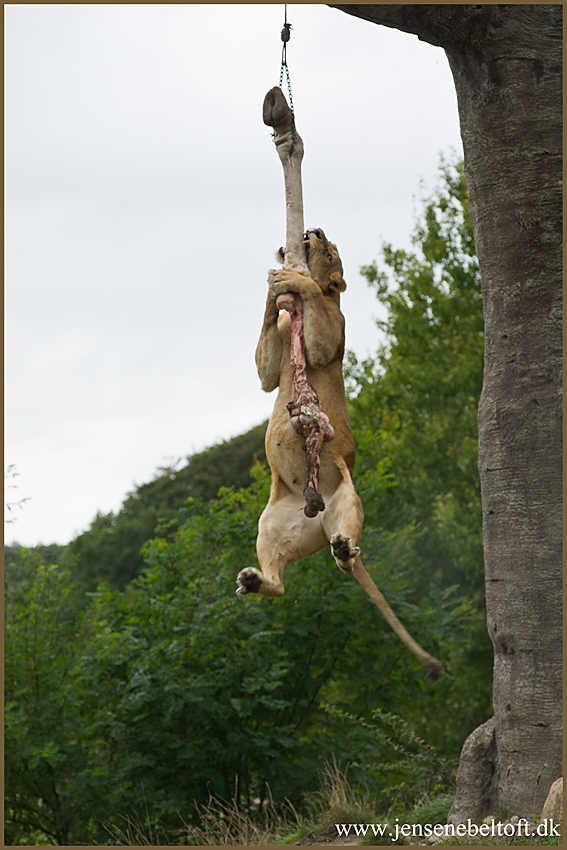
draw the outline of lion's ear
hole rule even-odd
[[[276,253],[275,255],[276,259],[276,261],[282,264],[283,266],[285,259],[285,248],[281,247],[280,247]]]
[[[340,272],[333,272],[330,277],[329,289],[339,292],[344,292],[346,289],[346,283]]]

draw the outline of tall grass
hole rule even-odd
[[[391,809],[386,813],[365,789],[352,786],[347,776],[348,768],[342,769],[334,760],[325,764],[320,775],[320,789],[307,798],[304,811],[299,813],[289,801],[277,806],[269,795],[265,804],[251,811],[239,805],[237,791],[228,803],[211,795],[206,805],[194,807],[199,818],[198,827],[188,823],[179,815],[179,828],[168,833],[151,825],[146,805],[144,818],[135,813],[122,817],[120,825],[105,824],[113,845],[134,846],[173,846],[177,845],[202,846],[243,846],[311,844],[332,843],[336,836],[335,823],[390,823],[383,838],[372,835],[361,836],[356,843],[360,845],[404,845],[408,843],[401,835],[395,842],[388,833],[395,835],[394,815]],[[446,823],[448,810],[452,802],[452,794],[430,794],[405,811],[403,817],[406,823]],[[473,837],[438,839],[435,843],[441,846],[477,846],[560,845],[563,839],[533,835],[529,837]],[[494,814],[496,819],[508,823],[508,818]]]
[[[348,766],[342,771],[333,756],[332,762],[325,762],[323,768],[320,772],[320,789],[308,798],[308,819],[312,830],[324,830],[339,823],[369,822],[376,819],[376,801],[373,802],[370,794],[362,789],[351,785],[347,777]]]
[[[145,820],[134,810],[131,815],[120,815],[121,824],[117,825],[103,820],[102,825],[109,834],[111,841],[104,843],[119,846],[166,846],[179,843],[175,841],[171,841],[172,837],[159,827],[154,827],[150,819],[146,801],[144,796]]]
[[[211,795],[206,805],[196,807],[201,826],[183,825],[183,839],[181,843],[199,846],[249,846],[284,843],[286,837],[301,832],[303,822],[299,814],[289,800],[276,807],[270,794],[265,804],[252,814],[239,806],[236,791],[233,799],[228,803]]]
[[[152,826],[147,810],[145,820],[136,811],[131,815],[121,816],[121,825],[102,822],[114,845],[135,846],[251,846],[287,843],[287,839],[301,836],[303,829],[303,819],[288,800],[276,807],[268,791],[267,802],[251,813],[240,805],[236,790],[231,801],[227,802],[211,795],[205,805],[193,805],[199,820],[198,826],[189,823],[179,814],[180,827],[169,832]]]

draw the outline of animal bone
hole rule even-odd
[[[305,345],[303,329],[303,304],[300,296],[289,293],[278,297],[276,304],[279,308],[289,310],[291,319],[291,360],[294,384],[294,399],[288,406],[293,426],[306,440],[306,479],[304,491],[305,504],[304,511],[306,516],[312,518],[325,509],[325,503],[317,489],[321,449],[323,442],[333,437],[333,430],[316,393],[306,379]],[[308,238],[304,231],[301,166],[304,150],[302,141],[295,128],[294,117],[280,88],[274,86],[265,97],[263,108],[263,119],[265,124],[274,128],[274,141],[283,167],[286,197],[286,247],[284,259],[284,268],[307,269],[306,245]]]
[[[263,122],[274,129],[274,140],[278,154],[283,166],[286,198],[286,247],[284,267],[307,270],[305,247],[303,243],[304,226],[301,169],[301,164],[304,152],[303,142],[296,130],[293,114],[280,88],[275,86],[266,95],[263,106]]]

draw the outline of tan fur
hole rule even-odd
[[[244,569],[238,576],[239,595],[257,591],[266,596],[279,596],[284,593],[283,574],[288,563],[308,556],[330,545],[337,564],[345,573],[352,573],[357,559],[364,512],[350,475],[355,461],[355,450],[346,402],[342,369],[345,340],[345,323],[340,308],[340,293],[346,289],[340,257],[335,245],[329,243],[321,229],[309,233],[310,246],[308,263],[309,273],[290,269],[270,271],[269,289],[262,330],[256,353],[256,362],[263,389],[268,392],[280,387],[266,435],[266,452],[272,475],[270,499],[260,519],[257,549],[261,572],[253,568]],[[326,509],[311,519],[305,516],[303,490],[305,482],[305,441],[292,426],[286,405],[294,398],[293,375],[290,360],[290,317],[286,311],[280,315],[275,302],[278,296],[289,292],[299,294],[304,303],[304,332],[307,367],[307,379],[317,394],[334,430],[334,437],[322,445],[318,488],[325,501]]]
[[[351,477],[355,459],[355,450],[345,396],[342,368],[345,341],[344,319],[340,310],[340,293],[345,290],[342,266],[336,246],[328,242],[322,230],[309,231],[310,247],[307,272],[288,269],[269,272],[269,289],[262,330],[256,353],[256,362],[263,389],[268,392],[280,387],[266,436],[266,451],[272,474],[272,483],[269,501],[260,519],[257,549],[261,572],[252,566],[243,570],[237,576],[238,596],[257,592],[270,597],[284,595],[283,574],[288,563],[304,558],[330,545],[335,562],[344,573],[353,574],[405,645],[430,669],[426,678],[437,680],[442,665],[415,641],[398,619],[366,570],[358,554],[364,513]],[[315,391],[334,431],[334,437],[322,445],[318,488],[325,501],[326,509],[312,518],[305,516],[303,490],[306,476],[304,440],[292,426],[287,404],[294,399],[294,390],[291,354],[290,316],[286,311],[280,315],[275,299],[288,293],[296,293],[302,298],[304,307],[304,332],[308,381]]]

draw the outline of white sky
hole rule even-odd
[[[31,497],[6,528],[6,540],[29,545],[68,541],[89,526],[97,511],[117,510],[128,490],[154,477],[157,468],[248,429],[269,416],[275,396],[262,393],[253,360],[265,303],[267,270],[275,265],[274,252],[286,240],[282,166],[261,116],[264,96],[279,80],[284,5],[104,5],[9,5],[5,7],[6,89],[6,463],[18,466],[17,490],[8,490],[9,500]],[[462,152],[453,82],[444,52],[406,34],[365,22],[323,5],[289,5],[292,33],[288,53],[297,125],[305,146],[303,173],[306,226],[322,226],[341,251],[348,289],[341,300],[347,323],[347,346],[363,357],[376,350],[378,304],[358,269],[377,258],[383,240],[409,248],[421,178],[429,191],[436,183],[440,153]]]

